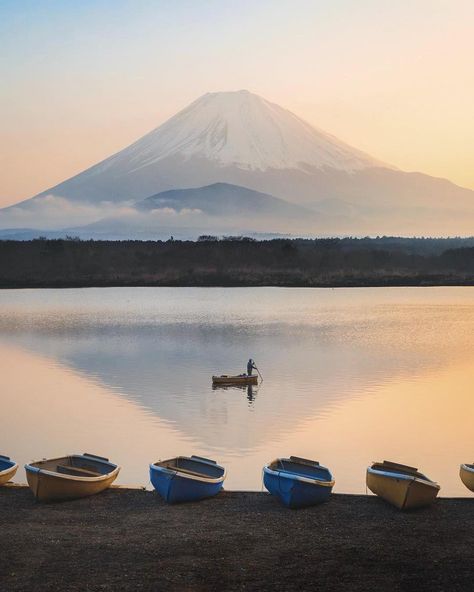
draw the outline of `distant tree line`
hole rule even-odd
[[[0,287],[147,286],[364,286],[405,285],[474,285],[474,238],[408,238],[388,237],[366,238],[282,239],[258,241],[248,237],[229,237],[201,236],[198,241],[84,241],[76,237],[54,240],[40,238],[30,241],[0,241]]]

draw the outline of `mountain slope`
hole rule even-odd
[[[252,178],[252,173],[263,174],[273,171],[296,171],[309,178],[312,172],[332,169],[349,173],[371,167],[386,166],[364,153],[313,127],[290,112],[248,91],[207,93],[160,126],[123,150],[68,180],[39,194],[43,196],[51,194],[69,199],[87,202],[104,201],[118,202],[142,199],[151,194],[168,189],[191,186],[201,186],[221,181],[252,186],[247,183],[239,183],[239,172],[243,180]]]
[[[253,170],[318,168],[329,167],[349,171],[380,165],[375,159],[345,144],[334,137],[316,129],[285,109],[247,91],[221,93],[209,93],[198,99],[185,109],[111,160],[103,164],[106,168],[118,161],[130,159],[134,170],[146,167],[165,158],[178,155],[188,158],[194,157],[208,159],[221,165]]]
[[[191,210],[198,210],[211,216],[262,217],[300,219],[314,216],[314,212],[296,204],[291,204],[281,199],[243,187],[225,183],[216,183],[205,187],[165,191],[149,197],[144,200],[137,202],[136,207],[141,210],[155,210],[165,208],[181,211],[186,209]]]
[[[329,218],[320,221],[324,233],[377,233],[388,227],[392,233],[452,234],[463,233],[474,215],[474,191],[459,187],[448,181],[419,173],[403,172],[379,161],[305,122],[290,112],[247,91],[206,94],[141,139],[100,163],[22,203],[0,211],[0,228],[40,226],[51,229],[70,227],[116,217],[116,210],[165,191],[210,186],[221,183],[243,187],[321,212],[320,204],[324,202]],[[237,213],[243,206],[237,202],[245,195],[240,191],[235,194],[236,204],[230,204],[230,198],[221,207],[222,212],[232,206]],[[268,226],[269,233],[276,230]]]
[[[316,228],[319,222],[319,216],[316,212],[271,196],[242,187],[223,183],[217,183],[209,186],[162,192],[138,202],[124,214],[104,218],[88,225],[64,230],[68,234],[77,235],[84,238],[123,238],[128,236],[135,238],[168,238],[172,233],[175,237],[196,239],[200,234],[238,234],[263,235],[271,228],[271,233],[306,232],[310,229]]]

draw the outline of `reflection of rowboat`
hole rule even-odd
[[[474,463],[472,464],[462,464],[460,467],[460,477],[465,486],[470,490],[474,492]]]
[[[231,375],[212,376],[212,383],[215,385],[246,385],[251,384],[255,385],[258,384],[258,379],[257,375],[252,375],[243,374],[231,376]]]
[[[248,389],[253,389],[253,385],[251,384],[229,384],[213,383],[212,385],[212,389],[215,390],[231,390],[244,392]]]
[[[154,487],[165,501],[172,503],[194,501],[213,496],[221,490],[226,473],[225,469],[212,460],[193,455],[189,457],[181,456],[155,463],[150,465],[150,479]]]
[[[269,492],[276,497],[286,506],[292,508],[299,508],[314,505],[328,501],[334,485],[334,481],[329,469],[320,465],[317,461],[308,460],[292,456],[288,458],[278,458],[264,467],[264,483]]]
[[[374,493],[401,510],[416,508],[426,506],[432,503],[435,499],[440,489],[439,485],[429,479],[415,468],[388,461],[384,461],[381,463],[375,462],[367,470],[366,482],[369,489]]]
[[[81,498],[101,492],[109,487],[116,478],[120,470],[118,466],[110,462],[105,458],[85,453],[84,454],[44,460],[27,464],[25,468],[29,486],[38,501],[60,501]]]
[[[0,454],[0,485],[3,485],[12,479],[18,469],[18,465],[8,457]]]

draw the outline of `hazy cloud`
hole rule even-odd
[[[156,220],[174,217],[192,217],[203,214],[201,210],[188,208],[177,210],[169,207],[159,208],[146,212],[136,209],[132,202],[123,202],[119,204],[108,201],[93,203],[72,201],[57,195],[50,194],[0,211],[0,228],[24,228],[57,229],[86,225],[103,219],[128,220],[138,223],[142,220],[150,222],[150,218]]]
[[[199,209],[185,208],[178,210],[168,207],[163,208],[151,209],[151,214],[158,216],[177,216],[196,215],[200,215],[204,213]]]

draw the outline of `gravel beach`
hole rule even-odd
[[[71,502],[43,505],[35,503],[29,489],[22,487],[0,488],[0,588],[1,592],[37,591],[127,591],[293,590],[350,591],[471,591],[473,586],[474,526],[474,498],[440,499],[430,508],[403,514],[375,497],[337,494],[325,505],[297,511],[283,508],[268,494],[256,492],[223,492],[215,498],[197,503],[169,506],[163,503],[156,493],[137,489],[113,488],[97,496]]]

